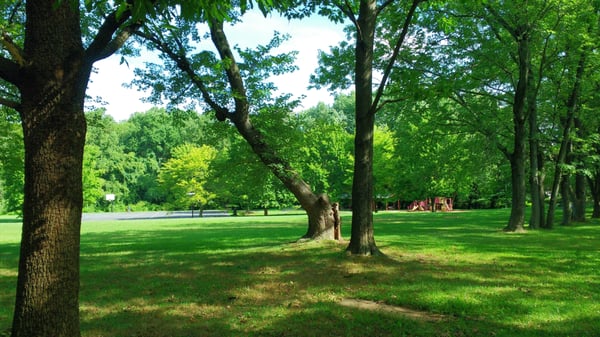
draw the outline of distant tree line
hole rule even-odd
[[[265,209],[298,206],[293,196],[254,155],[231,125],[217,122],[212,116],[190,111],[167,112],[163,107],[133,114],[128,120],[117,122],[101,108],[86,112],[88,127],[83,166],[84,210],[88,212],[155,210],[159,209],[218,208]],[[507,207],[510,196],[508,168],[498,155],[489,156],[490,151],[480,136],[449,133],[424,120],[411,117],[410,128],[400,127],[391,114],[376,126],[374,160],[375,204],[379,209],[404,207],[412,200],[440,195],[453,197],[460,208]],[[343,207],[351,208],[352,155],[354,95],[338,95],[331,106],[321,103],[302,112],[291,112],[257,119],[257,123],[277,144],[278,153],[290,160],[312,187],[329,195],[332,200],[340,201]],[[22,209],[23,191],[23,156],[22,133],[18,120],[9,118],[2,118],[2,138],[10,141],[3,142],[1,173],[2,209],[3,213],[17,213]],[[116,195],[115,201],[105,200],[108,193]],[[286,138],[277,137],[283,128]]]

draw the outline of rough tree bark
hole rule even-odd
[[[377,255],[381,254],[374,240],[372,201],[373,203],[373,143],[375,115],[379,107],[379,103],[382,98],[386,84],[407,35],[410,24],[418,6],[424,0],[413,0],[408,7],[402,28],[391,55],[384,70],[382,78],[377,90],[373,96],[373,58],[376,24],[378,15],[386,6],[391,5],[391,1],[383,2],[379,8],[376,0],[361,0],[359,6],[357,17],[348,2],[338,6],[351,21],[355,27],[356,31],[355,62],[355,118],[356,126],[354,144],[355,159],[352,192],[352,218],[350,242],[346,250],[349,254],[360,255]]]
[[[16,83],[21,95],[21,104],[16,108],[20,113],[24,135],[25,153],[25,172],[23,226],[12,336],[79,336],[79,323],[78,293],[79,287],[79,242],[82,202],[82,166],[86,127],[83,109],[84,96],[89,70],[82,67],[84,51],[80,35],[78,10],[67,3],[54,9],[52,1],[27,1],[26,8],[27,15],[24,54],[28,59],[18,67],[19,78]]]
[[[531,59],[530,44],[532,28],[527,22],[515,24],[509,23],[504,16],[488,3],[483,5],[491,15],[491,18],[507,31],[511,34],[517,45],[517,50],[516,61],[518,69],[517,81],[514,94],[512,109],[513,117],[514,143],[512,153],[507,149],[501,149],[509,160],[511,167],[512,196],[511,211],[510,216],[507,226],[503,229],[506,231],[523,231],[525,219],[526,185],[526,176],[525,172],[526,162],[526,149],[527,135],[526,131],[528,94],[531,93],[530,83],[531,67]]]
[[[9,52],[11,60],[0,57],[0,77],[15,86],[21,95],[18,103],[1,100],[3,104],[16,109],[20,114],[24,136],[25,154],[25,172],[23,224],[12,336],[79,336],[79,252],[82,203],[82,167],[86,128],[85,116],[83,111],[85,92],[94,61],[112,54],[109,50],[119,44],[109,45],[113,34],[123,21],[118,22],[113,14],[108,16],[102,29],[88,48],[84,49],[81,37],[79,9],[70,1],[29,0],[24,7],[26,17],[23,48],[13,42],[12,38],[2,35],[2,44]],[[126,12],[121,18],[129,17]]]
[[[514,97],[513,106],[514,146],[513,151],[509,156],[511,168],[512,194],[511,214],[507,225],[504,230],[509,231],[523,231],[525,219],[526,185],[525,165],[526,151],[526,111],[527,93],[529,90],[530,55],[529,34],[527,27],[518,27],[511,31],[518,44],[518,61],[519,75]]]
[[[247,97],[245,84],[226,35],[223,29],[224,21],[216,19],[209,19],[209,25],[211,38],[223,62],[226,66],[224,70],[231,90],[231,95],[235,108],[231,111],[213,99],[207,85],[197,73],[187,55],[182,40],[184,38],[171,33],[171,37],[175,40],[176,50],[157,32],[143,31],[136,32],[137,35],[150,42],[161,52],[175,62],[180,70],[187,75],[192,83],[200,92],[205,103],[215,111],[216,117],[219,121],[229,120],[233,123],[238,131],[250,146],[252,150],[259,158],[296,198],[307,214],[308,220],[308,229],[302,239],[333,239],[333,221],[330,201],[327,196],[314,193],[311,188],[292,167],[290,163],[280,156],[276,152],[266,141],[262,132],[253,126],[250,116],[250,103]]]

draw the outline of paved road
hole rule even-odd
[[[192,211],[149,211],[147,212],[120,212],[98,213],[83,213],[82,217],[82,221],[112,220],[124,220],[147,219],[158,219],[181,218],[192,218]],[[221,217],[230,215],[227,211],[215,210],[205,210],[203,213],[203,217]],[[193,214],[194,218],[198,217],[198,212],[196,209]]]

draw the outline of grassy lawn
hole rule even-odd
[[[508,210],[444,213],[376,213],[375,239],[386,257],[368,258],[347,257],[344,252],[347,243],[328,242],[299,244],[292,242],[304,234],[306,217],[298,215],[225,218],[142,220],[85,222],[82,229],[81,266],[81,327],[83,336],[147,337],[164,336],[600,336],[600,224],[597,220],[571,227],[559,227],[551,231],[531,231],[521,234],[508,234],[500,231],[508,218]],[[10,328],[17,271],[20,222],[0,216],[0,332]],[[343,237],[349,239],[350,213],[343,213]]]

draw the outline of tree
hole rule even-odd
[[[210,39],[217,51],[219,57],[208,51],[202,51],[193,55],[188,36],[198,37],[196,24],[184,20],[176,21],[177,26],[164,32],[164,27],[171,27],[160,22],[149,24],[137,34],[162,53],[165,61],[165,71],[173,76],[170,85],[156,85],[156,81],[161,79],[155,72],[149,73],[138,84],[153,89],[155,98],[163,95],[184,97],[180,88],[194,88],[193,92],[188,89],[186,97],[201,100],[213,111],[219,121],[230,120],[238,131],[250,146],[252,150],[295,197],[308,215],[308,228],[304,238],[333,238],[333,220],[331,216],[331,207],[328,197],[322,194],[316,194],[293,167],[288,159],[280,155],[270,140],[277,137],[271,137],[254,124],[251,113],[275,112],[275,115],[287,115],[298,102],[288,102],[288,97],[273,98],[270,93],[275,89],[273,85],[263,80],[272,73],[280,73],[289,71],[295,67],[290,65],[293,58],[288,54],[270,55],[271,50],[279,45],[284,39],[276,34],[267,46],[259,46],[257,50],[237,50],[244,62],[238,63],[224,29],[225,19],[207,16],[203,18],[208,26]],[[169,22],[169,17],[164,17],[163,23]],[[237,16],[233,10],[230,15]],[[159,69],[156,65],[150,68]]]
[[[23,150],[23,142],[22,129],[18,122],[14,112],[6,108],[0,109],[0,208],[0,212],[5,211],[11,213],[18,213],[22,212],[23,196],[23,180],[24,176],[23,159],[24,155]]]
[[[97,158],[100,153],[100,149],[93,145],[85,145],[84,157],[82,169],[82,173],[83,179],[82,183],[83,193],[83,203],[86,208],[93,211],[97,201],[105,195],[105,193],[103,189],[104,181],[100,176],[104,173],[98,166]]]
[[[419,41],[432,41],[427,47],[415,49],[417,53],[427,56],[427,61],[413,67],[414,72],[421,71],[422,75],[409,77],[421,79],[416,81],[428,87],[433,95],[427,92],[416,92],[422,96],[431,96],[426,103],[431,104],[441,96],[450,98],[457,108],[440,110],[439,118],[451,119],[458,127],[466,127],[487,137],[506,158],[511,166],[511,215],[505,229],[511,231],[523,230],[525,221],[526,179],[527,161],[529,157],[530,187],[533,205],[530,221],[531,228],[542,227],[544,222],[544,162],[549,145],[553,140],[549,131],[553,122],[547,105],[558,103],[549,74],[559,75],[563,38],[556,35],[557,30],[566,30],[564,20],[575,7],[566,9],[564,4],[551,1],[530,1],[525,4],[515,4],[504,1],[468,2],[447,2],[442,8],[424,15],[423,26],[430,28]]]
[[[12,336],[80,336],[78,299],[79,281],[79,239],[82,205],[82,167],[86,125],[83,109],[86,87],[94,62],[109,56],[120,47],[135,26],[127,25],[133,9],[139,10],[140,1],[133,6],[121,2],[118,10],[107,11],[103,19],[87,29],[98,28],[97,33],[83,45],[80,10],[76,1],[63,1],[29,0],[4,3],[1,44],[4,52],[0,58],[0,77],[4,88],[0,103],[19,111],[23,132],[25,151],[23,229]]]
[[[184,144],[173,149],[172,158],[168,160],[162,165],[158,176],[158,180],[162,188],[166,190],[167,201],[172,209],[186,209],[190,207],[197,207],[201,210],[215,197],[214,193],[206,188],[207,183],[211,175],[211,165],[217,153],[216,149],[205,145],[199,147],[189,144]]]
[[[410,25],[418,7],[422,0],[414,0],[407,3],[406,7],[398,6],[392,2],[385,2],[380,5],[374,0],[361,0],[358,4],[350,2],[333,2],[333,7],[343,14],[353,25],[356,42],[354,52],[354,73],[355,105],[354,172],[352,191],[352,223],[351,238],[347,251],[352,254],[361,255],[376,255],[381,254],[375,243],[373,231],[373,222],[372,203],[374,199],[373,184],[373,139],[375,120],[375,113],[381,108],[382,100],[388,79],[402,47],[409,32]],[[394,29],[386,29],[395,33],[388,41],[390,55],[384,63],[382,69],[383,73],[382,79],[374,93],[373,88],[374,48],[377,28],[377,18],[387,10],[389,16],[399,18],[393,27],[401,27],[399,32]],[[315,78],[315,82],[330,83],[333,78],[342,85],[349,83],[344,72],[336,72],[330,76],[324,71],[320,78]],[[337,58],[329,56],[329,60]],[[349,54],[342,50],[343,55]],[[340,18],[338,14],[333,16]],[[335,67],[329,69],[339,69]]]

